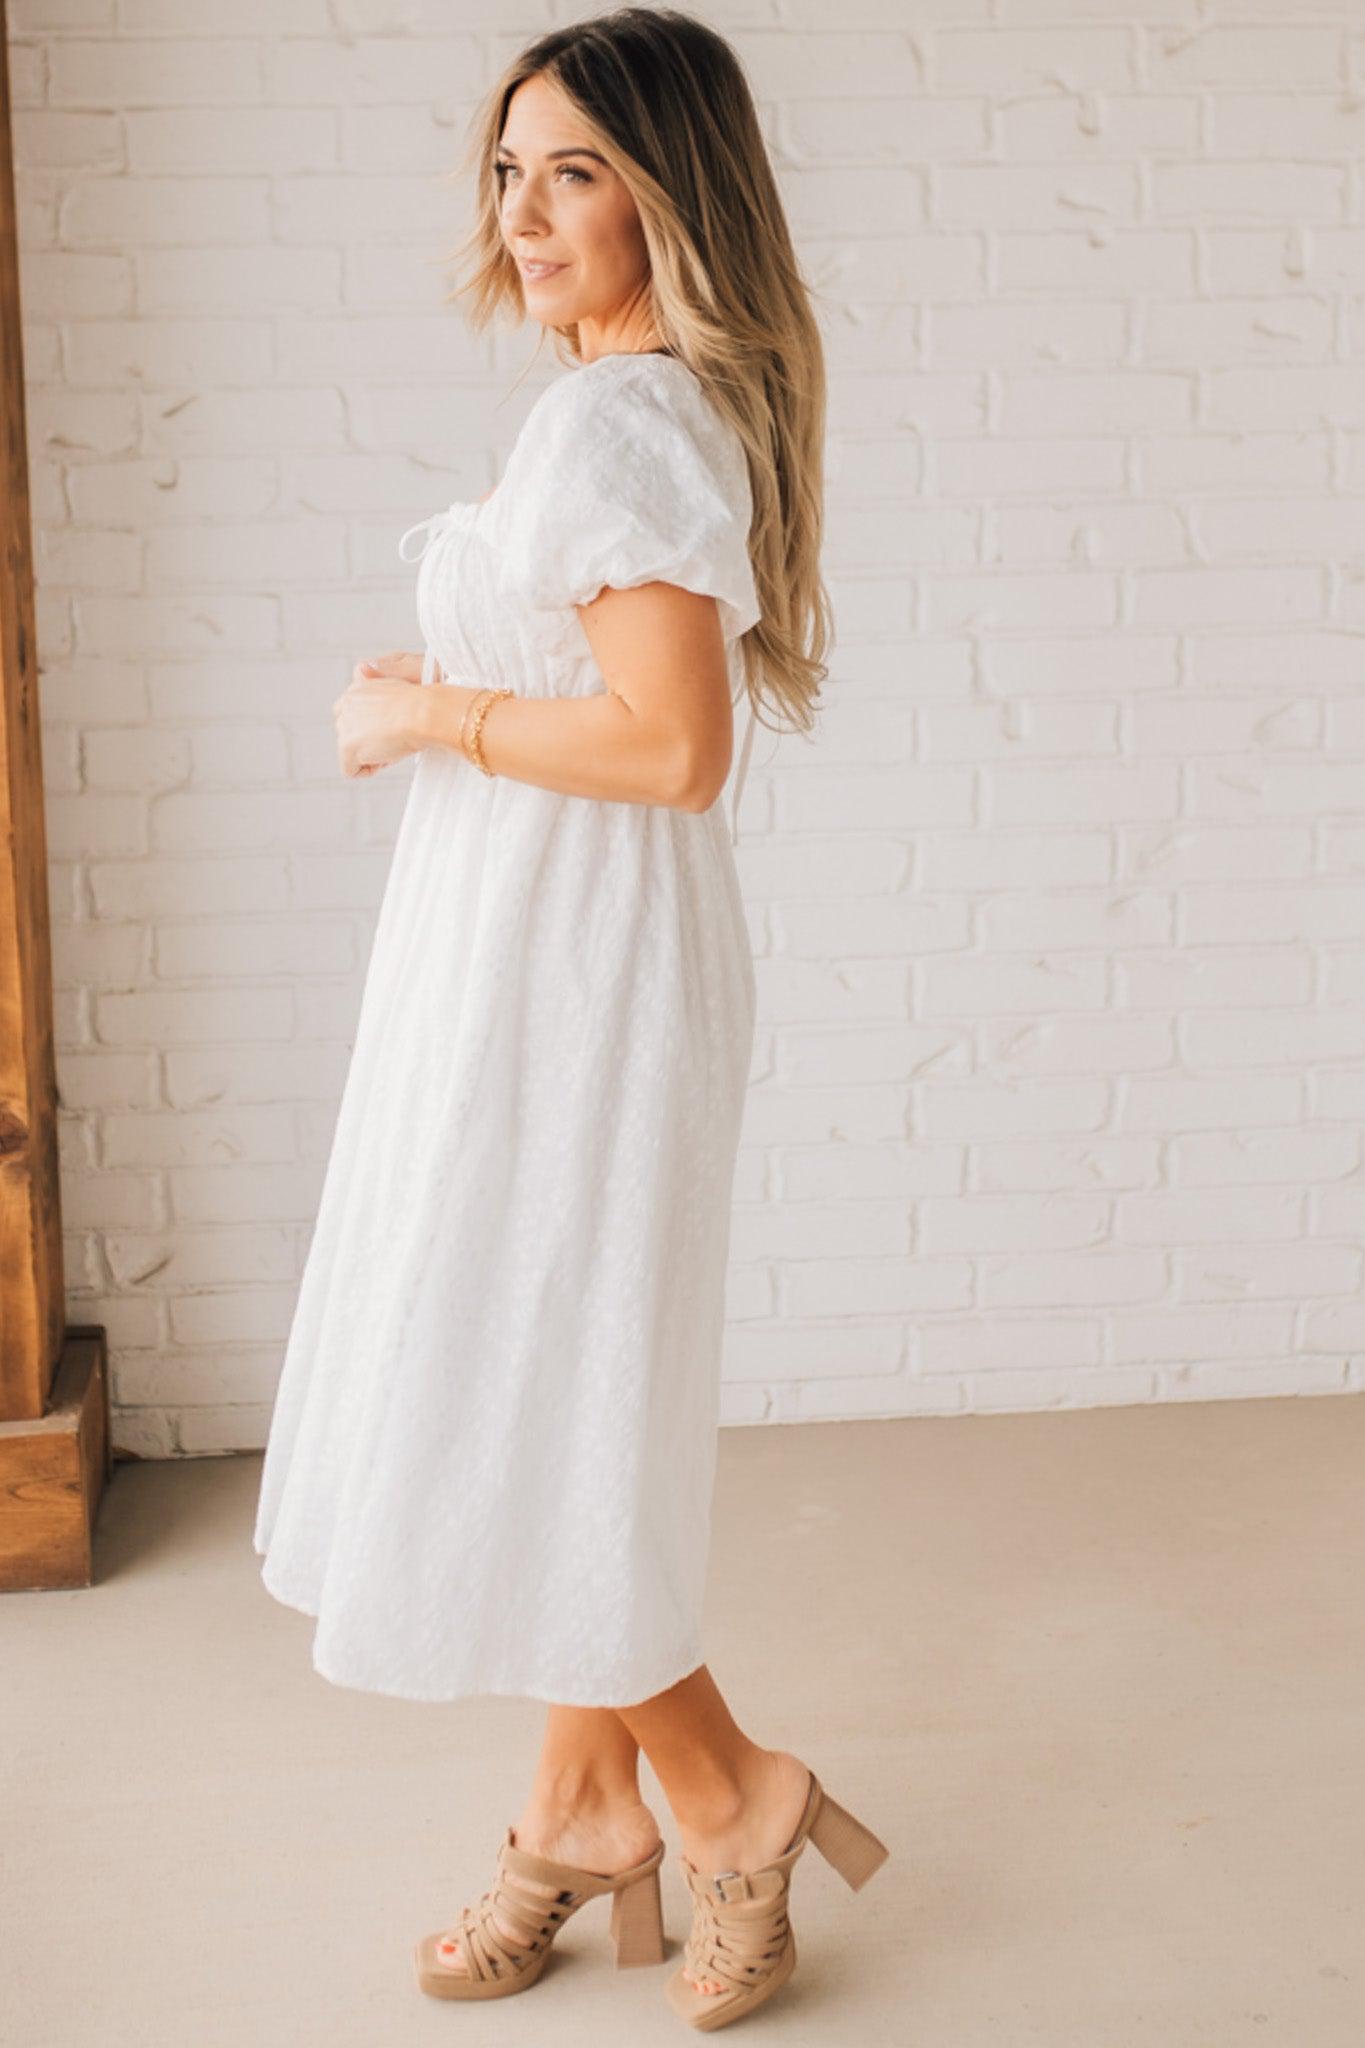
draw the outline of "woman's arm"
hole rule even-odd
[[[566,794],[665,805],[701,813],[717,799],[729,772],[733,735],[728,668],[716,600],[658,581],[626,590],[607,588],[589,603],[576,608],[608,693],[581,698],[509,697],[490,704],[481,732],[484,760],[492,772]],[[462,718],[479,691],[463,684],[414,689],[409,680],[395,693],[391,682],[353,706],[353,773],[365,758],[362,703],[367,704],[372,738],[393,744],[395,717],[402,725],[400,753],[431,745],[458,746]]]

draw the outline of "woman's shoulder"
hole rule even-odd
[[[747,545],[752,513],[748,463],[738,431],[712,407],[696,374],[675,357],[612,355],[594,359],[546,387],[528,416],[490,508],[495,523],[488,535],[501,549],[510,582],[534,608],[564,610],[589,602],[605,584],[624,588],[655,579],[714,594],[725,601],[723,620],[732,637],[748,629],[759,615]]]
[[[682,431],[723,467],[733,466],[739,436],[713,405],[699,376],[676,355],[651,352],[605,354],[564,373],[541,392],[521,432],[528,442],[576,437],[586,449],[605,455]]]

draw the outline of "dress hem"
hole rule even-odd
[[[467,1683],[455,1690],[427,1691],[393,1682],[348,1676],[318,1657],[316,1631],[311,1652],[312,1669],[327,1682],[341,1688],[420,1703],[445,1704],[468,1698],[494,1697],[527,1698],[546,1704],[593,1708],[622,1708],[637,1705],[674,1685],[697,1669],[705,1660],[699,1648],[689,1651],[687,1657],[657,1683],[623,1697],[584,1696],[570,1688],[546,1689],[542,1683],[510,1682],[483,1684]],[[301,1595],[283,1592],[266,1577],[268,1560],[258,1544],[252,1544],[262,1558],[261,1579],[266,1591],[278,1604],[317,1620],[319,1610]]]

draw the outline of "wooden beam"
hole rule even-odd
[[[0,1422],[42,1415],[64,1335],[64,1285],[60,1232],[46,843],[37,680],[21,327],[7,53],[0,0],[0,668],[3,672],[3,713],[0,717]]]
[[[100,1495],[109,1470],[109,1391],[102,1329],[65,1330],[46,839],[37,669],[14,176],[4,0],[0,0],[0,1589],[89,1584],[93,1575],[91,1537]]]

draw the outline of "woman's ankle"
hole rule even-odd
[[[549,1817],[567,1818],[573,1816],[603,1818],[628,1814],[644,1804],[636,1776],[604,1775],[592,1767],[566,1764],[549,1770],[543,1767],[537,1773],[527,1798],[527,1808]]]
[[[567,1836],[586,1836],[605,1841],[647,1844],[658,1839],[658,1826],[652,1811],[643,1801],[638,1785],[618,1782],[604,1784],[595,1777],[572,1775],[549,1782],[538,1779],[532,1788],[517,1824],[517,1841],[546,1840]]]
[[[787,1759],[787,1753],[763,1748],[755,1744],[733,1757],[690,1772],[684,1784],[669,1788],[669,1803],[677,1824],[685,1833],[707,1838],[726,1835],[738,1827],[755,1801],[763,1798]]]
[[[662,1835],[652,1811],[641,1801],[614,1800],[567,1811],[528,1805],[514,1827],[514,1844],[534,1855],[608,1875],[634,1866],[655,1850]]]

